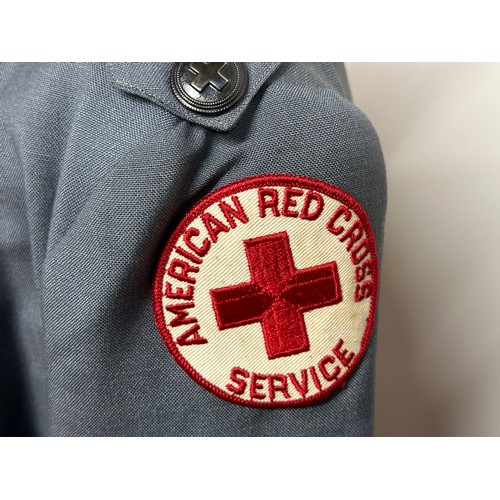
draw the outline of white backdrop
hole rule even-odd
[[[381,436],[500,436],[500,64],[459,63],[351,63],[346,65],[355,103],[367,114],[379,134],[386,162],[388,179],[388,208],[381,280],[381,295],[377,352],[375,434]]]

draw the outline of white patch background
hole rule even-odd
[[[356,354],[360,349],[370,311],[371,297],[358,302],[354,302],[355,276],[355,267],[346,248],[347,242],[339,242],[338,237],[326,229],[327,223],[341,203],[319,191],[326,203],[319,218],[314,221],[282,216],[274,216],[271,209],[267,209],[265,218],[259,217],[258,188],[252,188],[236,194],[242,205],[249,220],[245,224],[236,219],[236,227],[228,232],[221,232],[205,257],[198,273],[190,273],[196,280],[194,295],[195,306],[187,310],[190,316],[196,317],[200,326],[199,334],[208,340],[207,344],[177,346],[180,353],[201,376],[230,395],[234,394],[226,389],[232,368],[238,366],[248,371],[263,374],[286,374],[294,371],[300,384],[300,371],[316,364],[326,355],[332,354],[331,350],[340,337],[344,340],[343,348]],[[210,290],[251,281],[243,240],[276,233],[285,230],[289,237],[295,268],[302,269],[336,261],[342,290],[342,301],[337,304],[318,308],[304,313],[304,317],[310,344],[310,351],[271,360],[267,357],[262,329],[260,323],[219,330],[212,305]],[[192,240],[200,245],[208,233],[198,216],[187,226],[199,228],[201,234]],[[167,280],[174,290],[179,286],[186,290],[187,284],[164,274],[163,291]],[[167,327],[174,340],[192,325],[182,325],[173,328]],[[226,219],[219,210],[218,201],[206,210],[225,223]],[[352,217],[347,223],[342,216],[337,224],[348,228],[358,218],[352,209]],[[292,400],[303,398],[289,381],[287,388]],[[308,397],[314,396],[318,392],[308,372]],[[280,211],[285,187],[277,185],[268,185],[279,191]],[[186,301],[163,297],[163,305],[181,303]],[[323,389],[335,383],[325,381],[316,367]],[[292,209],[300,212],[304,196],[296,198],[298,205]],[[288,401],[281,392],[277,392],[275,401]],[[174,316],[164,310],[166,326]],[[173,252],[167,261],[166,270],[173,258],[182,258]],[[238,397],[249,400],[249,382],[244,394]],[[234,206],[230,196],[222,197],[230,206]],[[181,237],[176,244],[187,249]],[[335,365],[341,367],[340,377],[346,369],[337,361]],[[317,202],[313,202],[310,211],[315,208]],[[332,372],[333,366],[328,364],[328,371]]]

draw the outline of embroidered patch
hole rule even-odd
[[[348,194],[321,181],[290,175],[264,175],[235,182],[213,192],[196,204],[183,219],[167,244],[158,266],[154,289],[154,306],[156,322],[167,347],[181,366],[196,382],[223,399],[244,405],[260,407],[304,406],[319,401],[343,385],[360,361],[373,330],[378,284],[378,270],[375,242],[368,218],[361,206]]]

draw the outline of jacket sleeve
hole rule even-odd
[[[385,171],[377,135],[362,112],[352,103],[342,64],[247,63],[248,84],[238,103],[217,114],[199,113],[182,105],[171,88],[172,63],[99,64],[9,65],[0,77],[2,105],[6,116],[5,138],[18,153],[12,167],[23,180],[23,215],[32,255],[28,289],[37,291],[30,299],[31,312],[18,320],[24,336],[43,345],[35,361],[26,346],[22,355],[28,364],[27,384],[45,386],[32,418],[46,419],[38,433],[53,435],[112,435],[315,436],[370,435],[372,431],[376,322],[377,264],[381,257],[386,198]]]

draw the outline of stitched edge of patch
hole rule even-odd
[[[249,407],[285,408],[290,407],[304,407],[324,400],[341,387],[345,385],[346,381],[356,370],[367,348],[374,328],[378,297],[379,266],[375,240],[369,218],[360,203],[353,197],[344,191],[323,181],[293,174],[265,174],[250,177],[233,182],[211,192],[196,203],[186,214],[179,223],[169,239],[162,253],[156,269],[153,290],[153,308],[156,324],[166,346],[177,362],[190,377],[208,391],[226,401]],[[275,183],[287,187],[297,187],[319,191],[342,203],[349,208],[353,210],[363,223],[373,264],[372,275],[374,286],[374,293],[359,351],[350,363],[351,367],[329,387],[314,395],[300,400],[286,401],[249,401],[227,393],[207,380],[191,366],[177,348],[169,331],[165,324],[162,308],[162,287],[166,264],[180,237],[195,218],[199,216],[211,205],[225,196],[237,194],[245,190],[274,184]]]

